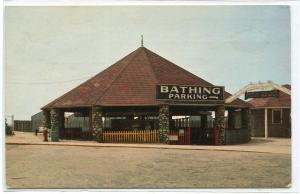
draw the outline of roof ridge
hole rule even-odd
[[[191,75],[199,80],[208,84],[211,86],[215,86],[215,85],[203,79],[187,70],[180,66],[167,59],[162,56],[161,56],[150,50],[146,48],[145,48],[148,52],[152,53],[158,57],[159,57],[165,60],[170,64],[175,67],[178,68],[183,71]],[[226,94],[227,95],[233,95],[225,90],[224,91],[224,98]],[[238,98],[239,99],[237,99],[232,102],[238,101],[236,102],[241,101],[248,104],[247,102]]]
[[[106,69],[102,71],[93,76],[82,83],[80,84],[76,87],[67,92],[61,96],[52,101],[40,109],[43,109],[48,106],[55,103],[70,93],[84,84],[88,82],[103,72],[107,70]]]
[[[150,65],[149,65],[152,72],[156,81],[156,85],[158,82],[158,80],[155,72],[154,71],[153,67],[151,62],[152,62],[148,54],[148,49],[146,48],[145,47],[144,51],[146,55],[146,57]]]
[[[133,56],[132,57],[119,73],[115,78],[116,79],[113,79],[109,86],[104,90],[101,96],[94,101],[95,102],[91,104],[94,105],[96,105],[99,100],[101,100],[108,90],[112,85],[120,76],[129,65],[134,58],[136,57],[138,49],[133,52],[135,52]]]
[[[180,69],[181,70],[182,70],[187,73],[190,74],[198,79],[199,79],[211,85],[213,85],[213,84],[205,80],[190,72],[186,70],[178,65],[177,65],[169,60],[159,55],[152,51],[147,49],[149,51],[154,54],[170,63],[171,65],[175,67]]]
[[[110,67],[117,64],[126,58],[126,56],[130,55],[131,54],[132,54],[138,50],[135,50],[124,57],[117,61],[113,64],[106,68],[100,72],[96,74],[90,78],[80,84],[74,88],[67,92],[61,96],[55,99],[41,108],[42,109],[44,109],[49,106],[57,102],[67,95],[70,94],[70,93],[78,88],[79,88],[83,85],[87,83],[101,74],[109,69],[109,67]]]

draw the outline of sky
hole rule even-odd
[[[12,115],[19,120],[29,120],[32,115],[40,111],[41,107],[72,89],[92,76],[100,72],[139,47],[141,34],[143,34],[145,47],[185,69],[215,85],[224,86],[226,91],[234,93],[251,82],[264,82],[271,80],[279,84],[291,83],[291,74],[290,11],[288,6],[274,6],[102,6],[28,7],[5,7],[5,76],[5,115]]]

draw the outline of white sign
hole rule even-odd
[[[178,136],[176,135],[169,135],[169,140],[172,141],[178,141]]]
[[[209,86],[205,87],[201,86],[192,86],[184,85],[186,86],[180,85],[171,85],[168,84],[164,85],[157,85],[157,90],[156,88],[157,95],[157,99],[162,100],[179,100],[190,101],[188,100],[197,101],[216,100],[223,101],[224,97],[224,87],[222,86]]]
[[[184,129],[179,129],[179,135],[184,135]]]

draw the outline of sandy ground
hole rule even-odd
[[[225,187],[236,188],[263,188],[286,187],[291,181],[291,154],[262,153],[227,151],[195,150],[162,149],[142,148],[117,148],[101,147],[59,146],[37,145],[6,145],[6,183],[9,188],[212,188],[221,188]]]

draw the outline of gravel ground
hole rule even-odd
[[[256,153],[225,151],[190,150],[135,148],[114,148],[92,147],[53,146],[33,145],[6,145],[6,183],[8,188],[225,188],[263,188],[286,187],[291,181],[291,154]]]

